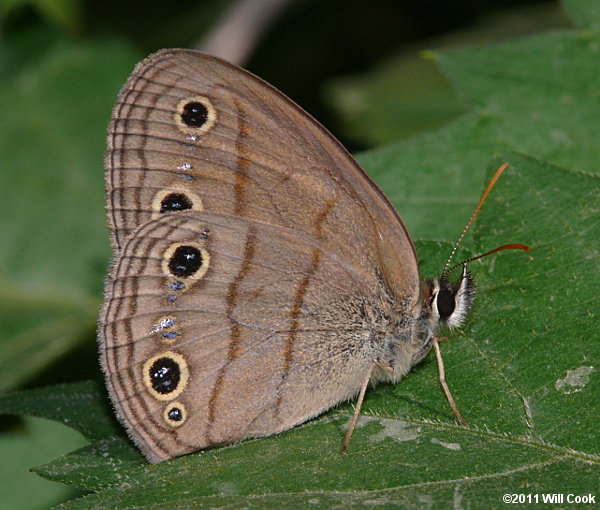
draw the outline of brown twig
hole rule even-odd
[[[237,0],[222,15],[213,29],[198,41],[195,47],[204,52],[224,59],[236,65],[243,65],[263,35],[269,27],[284,10],[292,0]]]

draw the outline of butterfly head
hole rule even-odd
[[[476,290],[472,274],[468,270],[466,264],[463,267],[460,278],[455,282],[450,281],[447,274],[443,274],[441,278],[427,281],[425,286],[424,299],[424,309],[427,310],[434,323],[442,323],[447,325],[451,328],[461,327],[472,307]]]
[[[449,279],[448,273],[443,273],[440,278],[423,280],[421,284],[421,302],[418,314],[415,320],[410,334],[414,350],[410,359],[410,366],[414,366],[424,358],[432,347],[433,338],[441,326],[445,325],[452,329],[459,327],[464,323],[472,307],[476,290],[472,274],[468,270],[464,263],[459,279],[455,281]],[[394,372],[394,376],[402,376],[405,372]]]

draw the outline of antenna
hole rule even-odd
[[[444,279],[453,271],[460,266],[503,250],[514,249],[519,249],[529,252],[530,248],[523,244],[518,243],[506,244],[492,250],[484,254],[468,259],[457,264],[448,270],[450,263],[456,252],[458,247],[478,214],[484,202],[497,181],[504,171],[508,168],[509,164],[505,161],[496,171],[486,187],[477,204],[474,211],[455,244],[442,272],[442,279]]]
[[[449,275],[453,271],[459,267],[467,264],[471,262],[485,257],[491,255],[500,251],[512,249],[517,249],[529,252],[532,250],[526,245],[519,243],[512,243],[503,245],[485,253],[465,260],[458,263],[453,266],[448,270],[444,271],[442,278],[443,279]]]

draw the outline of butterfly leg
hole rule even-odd
[[[367,371],[356,402],[355,409],[350,425],[346,434],[344,440],[342,447],[342,454],[346,454],[350,441],[352,435],[357,423],[359,418],[362,405],[367,387],[371,378],[372,372],[376,364],[375,362],[372,362],[369,367]]]
[[[439,346],[439,342],[445,338],[439,338],[433,337],[432,340],[433,345],[436,355],[438,365],[439,379],[441,385],[444,391],[451,408],[458,422],[463,426],[468,427],[468,422],[463,418],[456,405],[452,395],[448,386],[445,379],[445,370],[444,365]]]

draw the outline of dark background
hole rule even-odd
[[[322,84],[341,76],[359,74],[367,71],[379,62],[399,54],[418,56],[420,50],[473,45],[501,40],[510,40],[517,36],[569,24],[556,1],[514,0],[482,0],[475,2],[467,0],[403,0],[294,0],[272,22],[243,65],[280,89],[328,127],[352,152],[368,148],[369,143],[344,136],[342,121],[324,97]],[[81,2],[60,0],[56,2],[58,14],[41,7],[43,2],[6,2],[18,6],[7,10],[3,22],[4,45],[0,50],[0,67],[7,71],[36,59],[64,38],[84,40],[109,35],[118,35],[139,50],[141,57],[163,47],[195,47],[204,34],[218,24],[220,17],[233,2],[220,0],[176,0],[168,2],[122,1]],[[31,51],[31,31],[36,33],[36,51]],[[63,2],[68,8],[66,14],[59,14]]]

